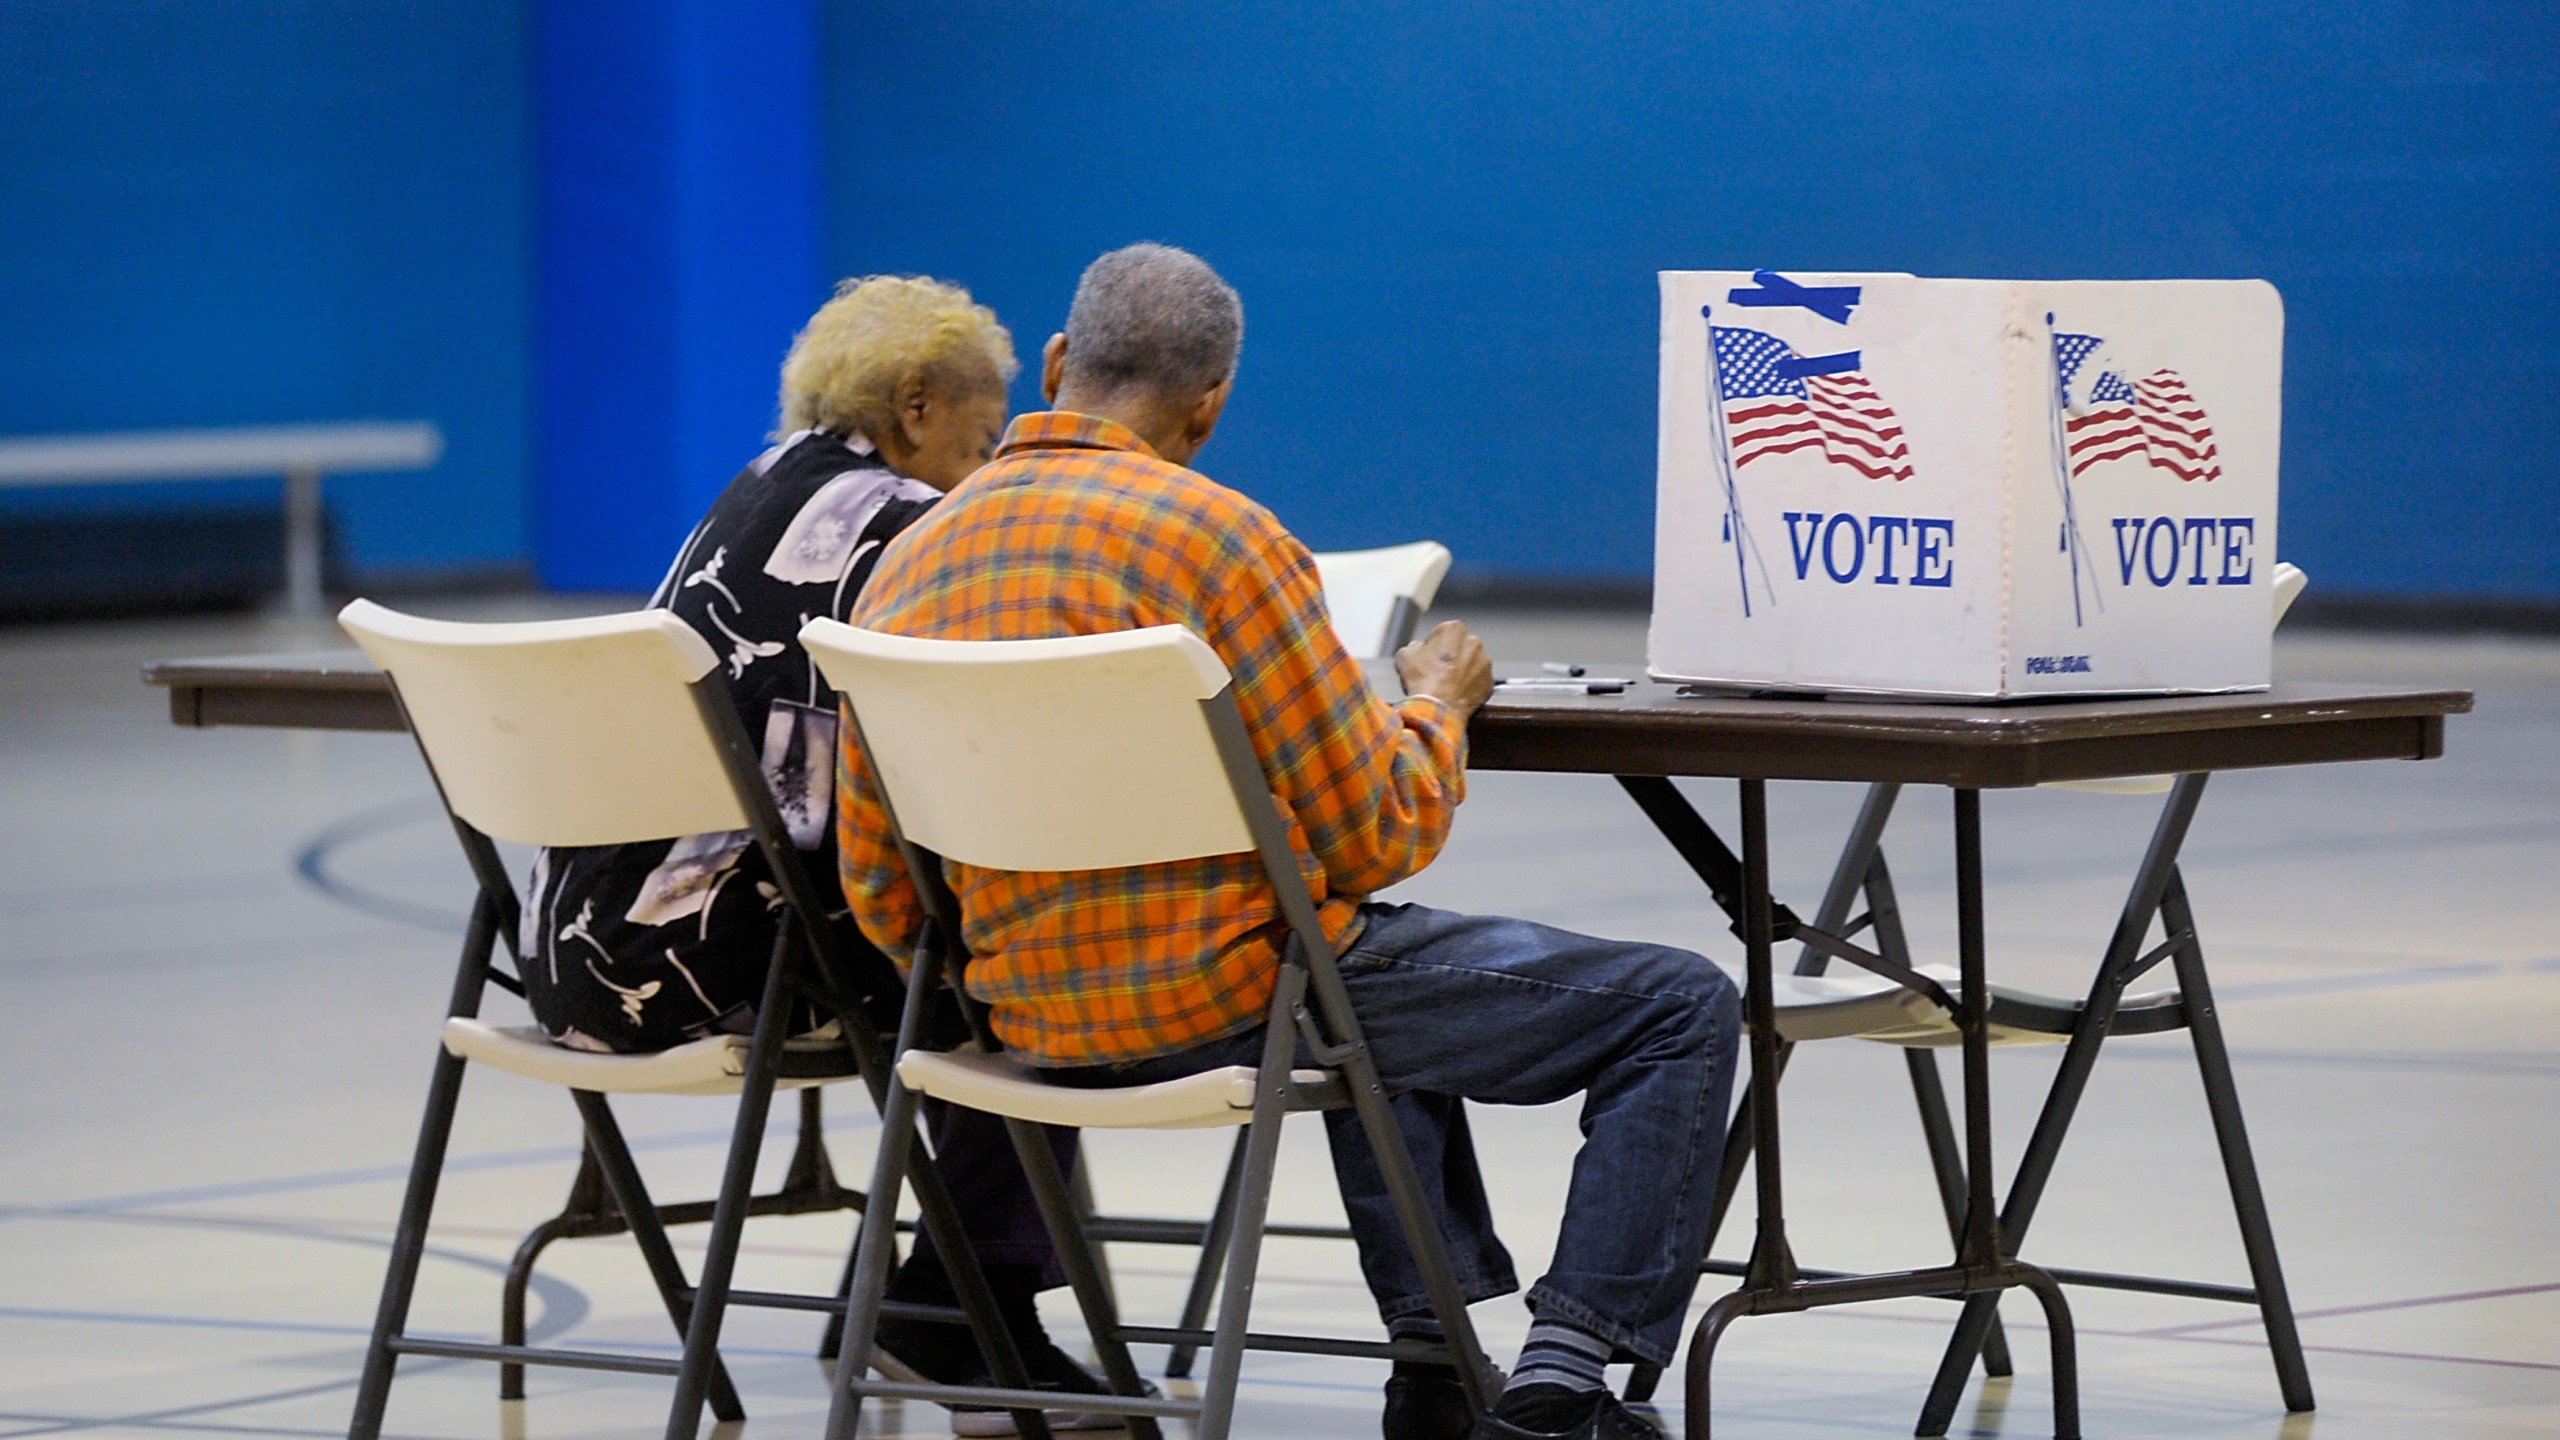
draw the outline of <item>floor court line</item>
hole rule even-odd
[[[2235,1049],[2229,1053],[2238,1067],[2302,1067],[2383,1072],[2407,1072],[2483,1078],[2560,1079],[2560,1055],[2526,1052],[2512,1055],[2478,1052],[2473,1053]],[[2107,1052],[2115,1061],[2168,1062],[2193,1065],[2191,1050],[2176,1047],[2129,1045],[2118,1039],[2119,1048]]]
[[[2304,1321],[2505,1298],[2560,1292],[2560,1282],[2547,1283],[2381,1301],[2297,1311],[2296,1320]],[[2140,1333],[2153,1338],[2179,1338],[2189,1334],[2259,1324],[2255,1315],[2236,1319],[2169,1327]]]
[[[243,1198],[354,1185],[406,1181],[410,1166],[403,1164],[315,1172],[206,1186],[144,1192],[49,1204],[16,1204],[0,1207],[0,1220],[20,1216],[120,1212],[209,1200]],[[482,1172],[577,1160],[581,1150],[577,1145],[539,1147],[447,1159],[445,1174]],[[672,1132],[629,1140],[630,1148],[638,1152],[727,1144],[733,1132],[726,1127]],[[830,1133],[877,1128],[877,1117],[866,1113],[831,1117],[824,1128]],[[768,1140],[792,1134],[790,1117],[780,1117],[767,1131]]]

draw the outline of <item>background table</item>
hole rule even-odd
[[[315,424],[0,438],[0,487],[214,480],[281,475],[285,480],[286,610],[297,619],[324,617],[322,482],[326,474],[419,470],[432,467],[442,457],[444,442],[439,428],[428,422],[342,422]]]

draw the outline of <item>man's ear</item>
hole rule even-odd
[[[1067,340],[1063,332],[1052,334],[1043,349],[1042,390],[1044,402],[1054,404],[1062,384],[1064,363],[1067,350]]]
[[[1205,392],[1195,404],[1186,420],[1183,433],[1186,442],[1195,452],[1206,444],[1221,418],[1224,407],[1231,395],[1233,382],[1231,376]]]

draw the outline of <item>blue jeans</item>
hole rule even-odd
[[[1586,937],[1529,922],[1375,903],[1363,907],[1365,929],[1337,963],[1364,1032],[1469,1301],[1516,1290],[1510,1258],[1495,1233],[1460,1100],[1536,1106],[1583,1094],[1582,1134],[1553,1265],[1527,1297],[1533,1314],[1571,1324],[1656,1364],[1669,1363],[1694,1286],[1727,1116],[1740,1027],[1739,996],[1721,969],[1678,948]],[[1429,1313],[1429,1302],[1355,1111],[1327,1113],[1336,1173],[1369,1285],[1385,1319]],[[1045,1071],[1057,1083],[1088,1086],[1151,1083],[1221,1066],[1258,1064],[1263,1026],[1186,1051],[1126,1064]]]

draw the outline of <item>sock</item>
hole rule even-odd
[[[1401,1317],[1389,1322],[1387,1328],[1391,1340],[1437,1344],[1445,1342],[1445,1332],[1435,1315],[1425,1314]],[[1394,1373],[1408,1374],[1420,1371],[1454,1373],[1454,1367],[1442,1361],[1398,1360],[1393,1362]]]
[[[1605,1388],[1605,1368],[1615,1348],[1611,1343],[1559,1321],[1541,1319],[1534,1321],[1506,1387],[1506,1395],[1532,1387],[1549,1387],[1576,1394],[1595,1393]]]

